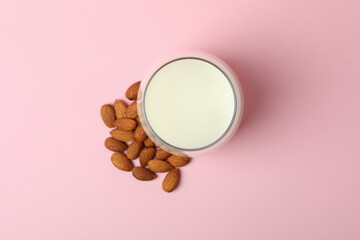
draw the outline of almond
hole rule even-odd
[[[169,192],[173,191],[178,185],[180,178],[180,173],[179,169],[174,169],[170,171],[165,177],[162,184],[162,187],[164,191]]]
[[[137,179],[142,181],[146,181],[151,180],[157,177],[157,175],[155,173],[148,169],[143,167],[134,167],[132,171],[132,175]]]
[[[152,159],[154,158],[155,152],[155,148],[151,147],[145,147],[141,152],[139,157],[140,161],[140,165],[143,167],[147,166],[148,162]]]
[[[180,167],[184,166],[189,163],[190,159],[191,158],[181,156],[173,155],[171,155],[167,160],[172,166],[176,167]]]
[[[127,131],[131,131],[135,129],[137,125],[136,121],[132,119],[125,118],[121,118],[114,121],[113,125],[120,130]]]
[[[140,85],[141,81],[139,81],[135,83],[130,86],[127,90],[125,94],[126,98],[128,98],[130,100],[136,100],[137,98],[138,92]]]
[[[160,149],[156,152],[155,156],[157,160],[158,159],[164,160],[171,156],[171,153],[169,153],[162,149]]]
[[[148,138],[144,140],[144,145],[147,147],[155,147],[155,145],[151,139],[149,138]]]
[[[142,142],[147,138],[147,134],[146,133],[141,125],[140,125],[136,127],[134,134],[135,139],[140,142]]]
[[[127,117],[132,119],[136,119],[137,115],[138,117],[137,108],[137,102],[135,101],[131,103],[128,107],[126,113]]]
[[[118,152],[114,152],[111,158],[112,163],[115,165],[116,169],[117,168],[124,171],[130,171],[133,169],[133,165],[132,161],[129,160],[125,154]]]
[[[134,132],[132,131],[123,131],[121,130],[115,129],[111,131],[110,134],[113,138],[119,141],[127,142],[132,141],[135,139],[134,136]]]
[[[127,148],[127,144],[123,142],[117,140],[111,137],[110,137],[105,140],[105,147],[110,150],[113,151],[118,152],[122,152],[126,150]]]
[[[167,162],[162,160],[153,159],[148,162],[148,165],[149,169],[155,172],[167,172],[173,169],[173,166]]]
[[[138,125],[142,125],[141,124],[139,117],[140,116],[136,117],[136,119],[135,119]]]
[[[116,116],[117,119],[121,118],[125,118],[127,117],[126,115],[127,105],[124,101],[120,100],[115,100],[114,104],[114,108]]]
[[[114,110],[113,106],[109,105],[110,104],[106,104],[102,106],[100,110],[101,116],[103,121],[107,127],[112,128],[114,127],[113,122],[114,122],[116,118],[115,114],[115,110]]]
[[[143,142],[141,142],[133,141],[129,146],[127,150],[127,157],[132,160],[136,159],[139,155],[141,151],[142,150],[144,145],[143,146]]]

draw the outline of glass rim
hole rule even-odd
[[[194,155],[217,148],[229,140],[235,133],[241,121],[244,107],[244,100],[241,86],[235,74],[229,66],[223,61],[215,56],[205,52],[197,51],[187,51],[174,54],[168,57],[163,59],[153,66],[147,73],[141,82],[137,100],[137,104],[139,119],[145,131],[151,140],[159,147],[173,154],[190,156],[186,154]],[[220,71],[226,78],[232,88],[234,103],[233,115],[231,121],[224,132],[214,141],[204,146],[196,148],[186,148],[178,147],[167,142],[157,134],[151,126],[146,114],[145,105],[145,97],[149,84],[155,75],[164,67],[170,63],[186,59],[196,59],[210,64]]]

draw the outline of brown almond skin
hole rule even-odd
[[[155,145],[152,140],[148,137],[148,138],[144,140],[144,145],[147,147],[155,147]]]
[[[155,152],[155,148],[151,147],[144,147],[139,156],[140,165],[143,167],[146,167],[149,161],[154,158]]]
[[[139,81],[135,83],[130,86],[127,90],[125,94],[126,98],[128,98],[130,100],[136,100],[137,98],[138,92],[140,85],[141,81]]]
[[[178,186],[180,178],[180,173],[179,169],[178,169],[174,168],[176,169],[171,170],[165,177],[163,181],[162,186],[163,190],[167,192],[171,192],[172,191]]]
[[[106,104],[102,106],[100,110],[101,117],[103,121],[107,127],[112,128],[114,127],[113,122],[115,121],[116,117],[114,107],[108,104]]]
[[[137,125],[136,121],[132,119],[125,118],[121,118],[114,121],[113,125],[120,130],[127,131],[131,131],[135,129]]]
[[[173,155],[171,155],[167,160],[172,166],[176,167],[180,167],[184,166],[189,163],[190,159],[191,158],[181,156]]]
[[[134,132],[132,131],[124,131],[117,129],[115,129],[111,131],[110,134],[113,138],[119,141],[128,142],[133,141],[135,139],[134,136]]]
[[[148,137],[146,133],[141,125],[140,125],[136,127],[134,134],[135,140],[140,141],[138,142],[142,142]]]
[[[138,125],[141,125],[141,123],[139,119],[139,117],[135,117],[137,118],[135,119]]]
[[[137,102],[135,101],[131,103],[128,107],[126,113],[127,117],[132,119],[136,119],[137,116],[138,118],[137,107]]]
[[[105,140],[105,147],[111,151],[120,152],[122,152],[126,150],[128,146],[127,145],[125,142],[119,141],[111,137],[110,137]]]
[[[148,169],[143,167],[134,167],[132,171],[132,175],[137,179],[143,181],[147,181],[155,179],[158,176],[155,173]]]
[[[162,149],[160,149],[157,151],[156,152],[155,156],[157,160],[158,159],[164,160],[170,157],[171,155],[171,153],[169,153]]]
[[[111,160],[115,167],[119,169],[119,170],[128,171],[132,171],[133,167],[133,165],[132,161],[129,160],[125,154],[118,152],[114,152],[111,158]]]
[[[114,104],[114,108],[116,116],[117,119],[124,118],[128,117],[126,115],[127,105],[124,101],[120,100],[115,100]]]
[[[173,169],[174,167],[169,163],[165,161],[161,160],[153,159],[148,162],[148,165],[149,169],[155,172],[167,172]]]
[[[129,146],[127,150],[127,157],[131,160],[133,160],[139,157],[140,153],[143,148],[144,147],[143,142],[141,142],[133,141]]]

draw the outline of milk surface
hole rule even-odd
[[[206,147],[217,141],[226,131],[231,124],[233,118],[235,113],[235,97],[232,84],[228,80],[226,76],[215,66],[203,60],[197,59],[180,59],[167,64],[154,74],[145,91],[144,106],[144,112],[150,126],[153,130],[162,140],[175,147],[190,150],[198,149]]]

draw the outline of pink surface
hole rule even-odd
[[[360,110],[359,106],[360,70],[360,6],[359,1],[309,1],[268,0],[144,1],[52,1],[1,0],[0,5],[0,107],[1,113],[0,136],[0,240],[31,239],[127,239],[237,239],[256,240],[269,239],[354,240],[360,239],[360,171]],[[219,151],[198,157],[189,165],[183,168],[181,186],[170,195],[161,190],[162,174],[156,181],[143,183],[114,168],[109,159],[111,154],[102,145],[109,131],[102,123],[99,114],[100,105],[123,96],[126,86],[142,77],[151,64],[169,53],[184,49],[196,49],[208,51],[224,59],[242,79],[245,97],[245,111],[242,125],[233,140]]]

